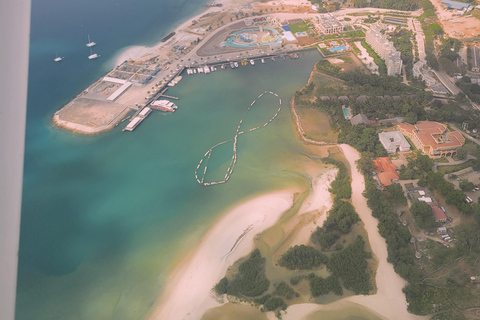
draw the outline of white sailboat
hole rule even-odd
[[[88,48],[95,46],[96,44],[95,42],[91,41],[89,35],[88,36],[88,44],[87,42],[86,47],[90,47]]]
[[[91,59],[95,59],[99,57],[101,56],[95,53],[92,53],[92,50],[90,46],[90,53],[91,53],[88,57],[88,59],[93,60]]]
[[[64,57],[57,56],[59,55],[56,53],[56,58],[54,60],[55,62],[59,62],[63,60]]]

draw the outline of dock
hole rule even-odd
[[[152,111],[153,110],[149,107],[145,107],[142,109],[137,111],[137,112],[132,118],[132,119],[122,131],[133,131]]]

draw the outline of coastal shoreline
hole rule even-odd
[[[159,301],[150,314],[149,319],[199,319],[208,309],[222,305],[212,297],[211,288],[224,276],[227,270],[234,262],[250,253],[253,248],[256,235],[273,226],[294,203],[294,194],[299,191],[293,188],[288,190],[276,191],[261,195],[245,201],[235,207],[221,217],[200,240],[198,246],[192,250],[174,270],[168,279]]]

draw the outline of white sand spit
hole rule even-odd
[[[296,190],[284,190],[263,195],[243,203],[229,212],[217,222],[203,238],[198,246],[182,265],[178,267],[168,281],[158,306],[151,315],[150,319],[167,319],[171,320],[182,319],[198,320],[209,309],[219,305],[212,297],[211,290],[216,283],[226,274],[227,268],[240,258],[249,254],[253,249],[255,235],[274,225],[279,220],[283,213],[293,205],[293,196]]]

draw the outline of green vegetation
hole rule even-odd
[[[411,40],[413,37],[413,32],[406,29],[400,29],[395,35],[390,38],[394,45],[396,49],[401,52],[401,58],[405,67],[407,74],[407,79],[412,79],[413,75],[412,71],[414,58],[413,53],[413,46]]]
[[[299,296],[299,294],[292,289],[285,281],[281,281],[280,283],[276,284],[275,285],[275,289],[273,293],[273,295],[280,296],[285,298],[288,300],[292,299]]]
[[[443,174],[446,174],[457,171],[467,168],[471,166],[476,162],[472,160],[470,160],[468,161],[460,164],[448,166],[443,166],[438,168],[438,171]]]
[[[273,311],[280,308],[280,309],[285,310],[287,307],[286,303],[281,298],[273,296],[269,294],[266,295],[260,298],[257,298],[253,300],[255,304],[264,306],[262,311]]]
[[[224,294],[228,292],[228,279],[225,277],[224,277],[215,285],[214,290],[218,295]]]
[[[307,278],[309,281],[311,293],[314,298],[319,296],[328,294],[332,292],[338,296],[343,296],[343,290],[341,285],[337,276],[332,275],[325,279],[317,276],[315,274],[311,273]]]
[[[347,168],[343,162],[336,160],[332,158],[323,158],[322,161],[327,164],[333,164],[338,168],[338,172],[335,179],[331,184],[329,191],[334,194],[341,199],[350,199],[352,194],[349,172]]]
[[[427,229],[431,228],[435,226],[435,219],[432,213],[432,208],[426,203],[422,201],[414,201],[414,202],[410,208],[410,212],[414,218],[416,223],[419,227],[423,229]]]
[[[454,205],[461,213],[466,214],[472,214],[473,210],[471,205],[465,202],[466,195],[461,190],[455,189],[454,185],[443,178],[443,174],[439,172],[435,173],[431,171],[427,173],[426,180],[427,184],[430,189],[434,189],[438,191],[446,200],[447,204]]]
[[[371,258],[371,253],[364,250],[365,243],[362,237],[358,236],[354,243],[353,243],[343,250],[337,253],[333,253],[327,265],[329,271],[341,279],[344,287],[352,291],[356,294],[368,294],[371,289],[370,280],[370,275],[367,269],[368,265],[365,259]]]
[[[476,187],[475,184],[474,184],[466,179],[462,179],[459,184],[460,189],[465,192],[470,191],[471,191]]]
[[[290,270],[305,269],[309,270],[319,266],[328,262],[328,257],[318,251],[312,247],[302,245],[289,248],[287,252],[283,254],[278,263],[281,266],[285,267]]]
[[[399,10],[410,11],[418,10],[421,6],[421,2],[417,0],[400,0],[396,1],[382,0],[373,0],[369,1],[365,0],[354,0],[354,6],[357,8],[367,7],[382,8]]]
[[[381,236],[384,237],[388,246],[388,261],[393,264],[395,271],[404,278],[410,281],[417,281],[420,277],[420,271],[415,267],[414,260],[414,250],[410,243],[411,236],[408,228],[398,223],[398,219],[391,204],[383,192],[377,188],[376,183],[370,175],[365,175],[366,190],[363,195],[368,199],[367,203],[372,211],[372,215],[379,220],[378,229]]]
[[[332,208],[328,213],[328,216],[322,227],[317,227],[317,230],[312,235],[312,241],[315,243],[319,243],[324,250],[328,249],[340,238],[341,234],[347,234],[350,230],[352,225],[360,220],[360,219],[353,206],[351,203],[341,200],[336,196]]]
[[[385,187],[385,195],[387,199],[394,207],[407,205],[407,200],[405,196],[401,185],[397,183],[392,184],[392,185]]]
[[[480,85],[473,83],[471,83],[471,81],[470,77],[464,76],[463,78],[456,82],[457,85],[472,101],[476,103],[480,103]]]
[[[251,254],[248,259],[241,263],[236,274],[234,276],[231,281],[228,281],[227,291],[223,293],[239,297],[253,297],[260,296],[268,290],[270,283],[265,274],[265,258],[261,256],[260,250],[256,249]],[[225,286],[226,281],[223,279],[214,287],[217,292],[217,285],[219,288],[219,292],[222,292]]]
[[[316,68],[320,71],[327,73],[327,74],[338,75],[340,74],[342,68],[341,67],[332,65],[328,60],[324,59],[322,59],[316,63]]]
[[[386,65],[384,60],[380,58],[376,52],[367,44],[365,40],[362,40],[361,42],[362,46],[366,49],[368,54],[374,59],[375,64],[379,67],[378,72],[379,70],[380,75],[387,75],[387,70]]]
[[[289,24],[289,26],[291,30],[291,32],[295,34],[295,33],[300,32],[305,32],[309,30],[309,28],[307,24],[305,23],[295,23],[293,24]]]

